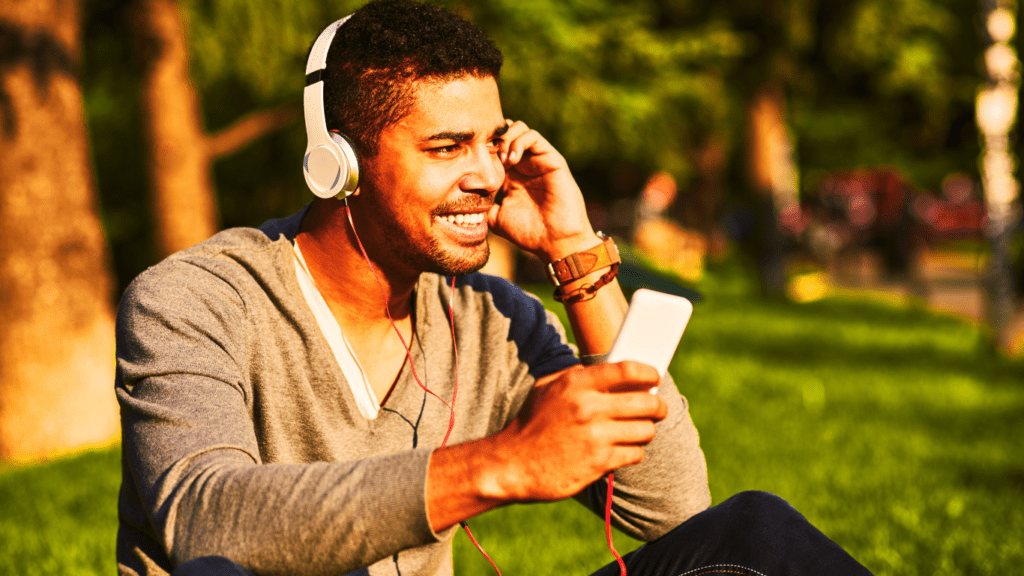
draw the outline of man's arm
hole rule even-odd
[[[499,195],[499,204],[491,208],[489,222],[495,232],[507,238],[520,248],[535,255],[547,264],[593,247],[602,242],[593,229],[587,216],[583,196],[564,159],[544,138],[521,122],[513,122],[505,135],[498,155],[506,167],[506,183]],[[609,350],[629,306],[616,279],[598,290],[592,299],[565,305],[581,355],[604,354]],[[562,294],[569,294],[587,284],[595,284],[608,268],[594,271],[560,288]]]
[[[436,532],[489,509],[510,503],[560,500],[575,495],[609,471],[640,462],[644,456],[643,446],[655,437],[654,423],[668,415],[665,404],[647,392],[659,382],[654,368],[633,362],[566,369],[538,380],[520,411],[508,426],[495,435],[434,451],[428,472],[427,507],[432,527]]]
[[[253,355],[259,355],[255,343],[271,340],[247,319],[246,305],[230,284],[190,263],[166,262],[149,271],[125,293],[118,315],[118,358],[117,393],[122,413],[123,446],[126,468],[120,506],[132,509],[121,521],[119,561],[137,561],[130,548],[152,549],[147,540],[154,540],[174,565],[202,555],[224,555],[257,573],[345,573],[408,548],[439,542],[438,535],[430,530],[424,499],[430,450],[420,449],[349,461],[306,463],[299,457],[286,458],[294,463],[265,463],[265,452],[272,444],[255,436],[253,409],[269,399],[251,383]],[[281,387],[295,386],[297,396],[312,383],[282,377]]]
[[[504,503],[555,500],[575,495],[595,509],[602,499],[580,493],[611,471],[622,469],[615,503],[616,521],[634,535],[651,539],[709,504],[706,471],[696,432],[672,381],[663,384],[657,398],[646,391],[659,380],[654,368],[630,362],[566,370],[538,381],[526,404],[509,427],[495,436],[434,452],[428,479],[428,511],[435,531]],[[548,263],[601,243],[587,219],[582,195],[562,156],[540,135],[520,122],[512,123],[498,154],[507,170],[506,183],[487,219],[493,230]],[[586,356],[604,354],[610,349],[628,306],[617,279],[599,289],[592,299],[566,305],[579,350]],[[597,281],[608,269],[597,270],[563,287],[563,295]],[[645,476],[662,472],[662,478],[644,481]],[[645,445],[651,458],[644,462]]]

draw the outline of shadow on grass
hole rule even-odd
[[[958,473],[964,486],[972,489],[983,490],[996,494],[1011,492],[1017,494],[1024,492],[1024,465],[1016,464],[1006,464],[998,466],[979,467],[967,465],[961,467]]]

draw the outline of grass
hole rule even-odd
[[[43,465],[0,469],[0,575],[87,575],[116,573],[114,536],[117,528],[116,502],[120,479],[120,449],[113,448],[89,452]]]
[[[757,299],[737,269],[714,270],[700,287],[707,300],[698,306],[670,371],[689,402],[708,462],[713,500],[717,503],[744,489],[768,490],[785,498],[878,575],[962,575],[1015,573],[1024,560],[1024,462],[1018,445],[1024,436],[1024,364],[989,356],[977,328],[953,319],[879,303],[835,299],[806,304],[768,303]],[[109,574],[114,572],[115,501],[120,477],[117,448],[85,454],[42,466],[0,469],[0,574]],[[477,537],[507,575],[536,573],[587,574],[612,559],[603,542],[603,521],[571,501],[552,504],[509,507],[480,516],[470,523]],[[454,541],[456,574],[487,574],[491,569],[462,533]],[[639,545],[619,533],[615,541],[621,553]]]

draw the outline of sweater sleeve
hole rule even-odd
[[[656,425],[656,437],[645,448],[645,457],[641,463],[616,470],[614,476],[612,511],[612,522],[630,536],[645,541],[651,541],[662,536],[687,519],[711,506],[705,458],[699,444],[698,433],[690,417],[686,400],[680,395],[672,378],[666,372],[657,394],[668,405],[668,416]],[[607,480],[603,478],[576,495],[575,499],[588,507],[603,519],[607,493]],[[603,356],[583,357],[584,364],[593,364],[603,361]]]
[[[172,565],[205,555],[223,555],[259,574],[347,573],[404,549],[439,542],[439,536],[431,530],[426,512],[425,493],[430,451],[422,449],[346,462],[263,463],[252,417],[253,389],[246,369],[249,339],[255,338],[242,299],[228,283],[187,263],[177,263],[173,283],[147,274],[131,286],[122,300],[117,319],[117,394],[121,407],[125,473],[121,509],[127,499],[143,509],[145,520],[131,529],[158,542]]]

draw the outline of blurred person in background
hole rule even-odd
[[[434,6],[387,1],[368,4],[337,28],[323,68],[307,78],[311,86],[323,81],[326,125],[345,134],[358,160],[359,186],[350,197],[317,199],[298,213],[251,229],[230,229],[147,270],[127,289],[119,310],[116,390],[122,411],[123,465],[117,552],[120,574],[284,574],[443,575],[452,573],[451,540],[460,522],[505,504],[574,498],[600,515],[605,508],[609,472],[616,471],[612,517],[624,532],[650,542],[624,558],[630,574],[869,574],[781,499],[761,492],[742,493],[710,509],[705,461],[685,402],[670,379],[639,363],[602,364],[628,306],[617,281],[614,245],[591,228],[581,193],[564,159],[539,133],[503,117],[496,82],[503,56],[475,26]],[[579,347],[577,356],[554,315],[507,281],[475,272],[488,260],[488,230],[552,265],[551,270]],[[615,562],[597,574],[620,574]]]
[[[697,232],[686,229],[667,215],[668,210],[675,203],[677,196],[677,183],[671,175],[665,172],[657,172],[649,178],[642,191],[636,209],[636,217],[633,232],[633,241],[644,254],[660,267],[671,271],[688,280],[695,281],[699,279],[703,272],[708,242],[706,238]]]

